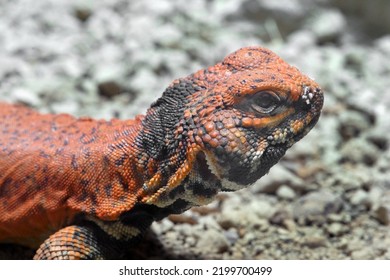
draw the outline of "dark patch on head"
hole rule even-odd
[[[57,148],[55,152],[55,154],[56,156],[61,155],[62,155],[62,154],[64,150],[64,148],[62,147],[58,148]]]
[[[128,154],[122,154],[120,158],[115,160],[115,165],[119,167],[122,166],[123,166],[125,159],[126,161],[127,155]]]
[[[13,182],[13,179],[8,177],[8,178],[5,179],[0,187],[0,197],[3,197],[7,195],[9,190],[9,188]]]
[[[108,156],[106,155],[104,155],[103,158],[103,169],[106,170],[109,168],[110,164],[110,160]]]
[[[127,181],[126,180],[122,175],[121,173],[117,172],[116,174],[120,184],[125,192],[127,192],[129,190],[129,186]]]
[[[97,198],[95,193],[90,193],[89,198],[90,200],[92,205],[91,206],[90,212],[95,212],[95,208],[97,205]]]
[[[96,141],[96,137],[91,135],[88,135],[86,134],[84,132],[80,138],[80,142],[83,144],[88,144],[92,143]]]
[[[170,199],[174,199],[185,192],[184,187],[184,183],[185,185],[184,181],[182,184],[176,187],[171,191],[168,194],[168,195]],[[188,178],[184,179],[187,180],[187,179]]]
[[[50,155],[45,152],[46,151],[40,150],[40,154],[39,152],[40,156],[41,157],[46,158],[50,158]]]
[[[280,145],[276,146],[269,146],[264,152],[261,159],[261,163],[254,172],[249,173],[248,170],[251,170],[253,167],[248,163],[241,163],[237,160],[233,160],[229,162],[229,169],[227,176],[228,180],[236,183],[242,185],[248,185],[253,183],[269,172],[270,168],[278,162],[285,153],[287,149],[287,145]]]
[[[81,189],[81,194],[78,198],[80,199],[77,199],[81,202],[83,202],[87,199],[88,195],[88,193],[86,189],[84,188]]]
[[[111,197],[112,191],[112,184],[108,184],[104,186],[104,190],[107,197]]]
[[[74,170],[77,170],[78,168],[78,164],[76,159],[76,155],[74,154],[73,154],[71,160],[71,165]]]
[[[90,182],[90,181],[86,179],[82,179],[80,182],[80,185],[84,188],[88,187],[88,186]]]
[[[209,198],[213,197],[217,194],[218,190],[217,188],[208,188],[206,187],[202,184],[198,182],[191,182],[191,184],[187,188],[192,190],[194,195],[196,196]]]

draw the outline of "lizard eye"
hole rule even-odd
[[[271,112],[278,106],[280,102],[280,98],[273,92],[269,91],[262,91],[257,93],[253,96],[251,107],[254,111],[255,111],[262,114],[266,114]]]

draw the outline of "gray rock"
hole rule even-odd
[[[390,206],[388,205],[381,205],[383,206],[379,206],[375,211],[376,216],[378,220],[378,221],[385,225],[389,225],[390,223]]]
[[[125,91],[125,89],[119,84],[115,81],[114,81],[110,80],[112,81],[107,81],[99,83],[98,86],[98,91],[100,95],[110,99],[114,97],[119,95]]]
[[[330,214],[327,216],[327,220],[330,222],[335,222],[339,223],[348,224],[350,223],[352,218],[351,219],[350,213],[349,215],[348,212],[341,211],[343,212]]]
[[[230,228],[230,229],[223,232],[227,240],[228,240],[231,245],[236,243],[239,238],[239,235],[236,229],[234,228]]]
[[[332,5],[339,7],[348,15],[355,20],[357,19],[361,26],[354,25],[355,29],[361,30],[362,29],[372,36],[380,34],[385,34],[390,32],[390,19],[388,16],[388,12],[390,9],[390,2],[385,0],[373,0],[369,1],[361,0],[352,1],[338,0],[332,0]],[[364,28],[361,28],[363,24]]]
[[[390,55],[390,35],[385,35],[374,42],[376,47],[382,52],[388,55]]]
[[[201,235],[199,236],[199,240],[197,244],[198,247],[203,248],[208,251],[210,252],[217,253],[222,253],[226,251],[229,247],[229,242],[223,233],[220,232],[213,229],[211,229],[206,231]]]
[[[243,205],[239,208],[225,208],[217,219],[219,225],[224,229],[228,229],[232,227],[237,228],[252,226],[256,225],[262,220],[266,220],[270,218],[274,214],[275,210],[270,203],[262,201],[255,201],[247,205]]]
[[[259,201],[253,201],[246,205],[246,206],[242,208],[247,212],[252,211],[257,217],[256,221],[259,218],[268,219],[273,216],[276,210],[274,206],[269,202],[265,200],[261,200]]]
[[[11,92],[12,100],[13,98],[16,102],[20,102],[31,106],[36,106],[40,105],[40,100],[37,95],[37,94],[33,92],[26,88],[16,88]]]
[[[355,138],[365,131],[372,127],[372,123],[367,114],[361,112],[346,110],[339,116],[339,131],[342,137],[346,140],[350,139]]]
[[[323,43],[336,42],[340,40],[340,38],[346,30],[346,20],[343,14],[339,10],[335,9],[325,9],[327,10],[317,11],[308,22],[308,28],[313,31],[316,36],[319,43]]]
[[[189,236],[185,238],[185,244],[189,247],[195,247],[197,243],[198,239],[193,236]]]
[[[239,12],[242,16],[242,17],[251,19],[257,22],[264,22],[268,19],[271,18],[277,22],[278,28],[282,34],[289,34],[293,30],[300,26],[310,8],[309,2],[305,5],[302,1],[294,0],[271,1],[263,0],[246,0],[242,5]]]
[[[377,209],[381,204],[382,197],[384,196],[384,189],[380,187],[374,186],[376,187],[371,188],[368,193],[368,202],[370,205],[372,210],[373,209]]]
[[[357,139],[352,139],[345,144],[342,148],[340,152],[342,156],[343,160],[352,162],[353,163],[358,163],[367,165],[372,166],[377,160],[379,156],[379,151],[377,147],[370,142],[365,139],[359,138],[355,138]]]
[[[390,139],[388,135],[384,134],[383,135],[383,131],[387,129],[386,126],[381,127],[380,125],[377,125],[375,128],[367,132],[365,136],[368,141],[376,146],[379,150],[384,151],[389,147],[389,143]]]
[[[366,166],[362,164],[357,165],[350,168],[340,169],[337,165],[330,168],[332,175],[325,178],[320,183],[322,187],[328,187],[337,186],[341,188],[346,191],[351,191],[363,188],[366,186],[372,186],[374,182],[374,179],[370,170],[366,168]]]
[[[315,248],[322,247],[326,246],[326,239],[322,236],[307,236],[303,241],[303,243],[302,244],[310,248]]]
[[[305,184],[304,181],[291,172],[285,168],[280,164],[274,166],[267,175],[261,178],[261,180],[257,181],[252,188],[255,192],[268,193],[275,193],[280,186],[285,185],[295,190],[301,190],[305,188]]]
[[[369,260],[373,258],[373,253],[371,249],[369,248],[362,248],[364,249],[353,251],[351,254],[351,259],[356,260]]]
[[[351,204],[356,205],[366,205],[368,202],[368,195],[366,191],[359,189],[351,196],[350,200]]]
[[[314,33],[308,30],[298,30],[290,35],[289,37],[288,35],[288,41],[293,47],[288,49],[284,51],[285,54],[292,59],[297,56],[300,51],[305,50],[309,50],[311,46],[315,45],[316,41],[316,37],[315,37]]]
[[[291,200],[295,198],[296,196],[295,191],[289,187],[285,185],[283,185],[279,187],[276,193],[278,197],[283,198],[281,199]]]
[[[174,224],[168,219],[164,219],[160,221],[152,224],[151,227],[152,229],[155,233],[160,235],[167,232],[173,228]]]
[[[78,111],[79,113],[80,108],[79,104],[76,101],[72,100],[65,100],[61,102],[52,103],[51,107],[54,112],[61,113],[65,113],[73,115],[76,115]]]
[[[326,218],[329,214],[336,213],[341,210],[343,203],[341,199],[336,195],[330,192],[324,191],[310,193],[302,197],[295,202],[293,206],[293,218],[301,224],[312,223],[321,224],[325,222]]]
[[[333,222],[335,223],[331,223],[326,229],[328,233],[332,236],[339,236],[347,232],[348,231],[348,227],[340,223]]]

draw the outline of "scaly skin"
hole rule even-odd
[[[279,161],[289,147],[304,136],[317,123],[323,103],[323,94],[316,83],[267,49],[255,47],[241,49],[229,55],[220,63],[173,82],[156,102],[151,105],[145,116],[139,116],[134,120],[114,120],[108,121],[83,118],[78,119],[68,115],[40,114],[25,107],[0,103],[0,241],[39,247],[35,259],[79,259],[118,258],[123,248],[137,237],[153,222],[173,213],[181,213],[192,206],[207,204],[220,191],[233,191],[250,185],[268,172],[271,167]]]

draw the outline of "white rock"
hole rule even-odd
[[[366,204],[368,201],[368,196],[367,192],[364,191],[360,189],[354,193],[350,199],[350,201],[353,205],[357,205]]]
[[[289,187],[285,185],[283,185],[279,187],[276,193],[280,198],[285,199],[291,200],[295,198],[296,196],[295,191]]]
[[[37,95],[37,94],[33,92],[26,88],[16,88],[12,91],[11,96],[15,101],[20,102],[33,106],[37,106],[40,104],[40,100]]]

